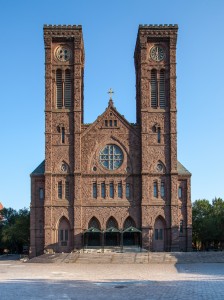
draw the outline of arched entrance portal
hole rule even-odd
[[[114,217],[110,217],[107,222],[106,226],[106,230],[104,236],[105,247],[106,246],[119,246],[120,242],[120,231],[118,229],[118,224]]]
[[[136,230],[136,225],[133,219],[129,216],[125,221],[124,223],[123,230],[123,245],[126,246],[139,246],[140,244],[140,231]]]
[[[71,250],[71,231],[69,222],[66,217],[62,217],[60,220],[58,228],[58,251],[61,252],[70,252]]]
[[[101,231],[100,224],[97,218],[96,217],[92,217],[88,225],[88,229],[84,236],[84,245],[87,246],[100,246],[101,244]]]
[[[153,251],[161,252],[165,251],[165,231],[166,227],[165,225],[165,221],[163,217],[159,216],[160,217],[156,218],[154,226],[153,241]]]

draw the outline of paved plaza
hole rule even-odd
[[[170,299],[174,300],[179,299],[195,299],[206,300],[211,299],[215,300],[224,299],[224,263],[156,263],[138,264],[128,263],[122,264],[102,263],[104,264],[94,263],[90,264],[86,263],[26,263],[16,260],[9,259],[0,259],[0,300],[23,299],[29,300],[40,299],[80,299],[84,300],[95,299],[124,299],[129,300],[148,299],[152,300],[161,299]]]

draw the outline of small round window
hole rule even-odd
[[[115,170],[119,168],[122,165],[123,161],[123,153],[121,149],[116,145],[110,144],[111,145],[107,145],[100,151],[99,156],[99,160],[102,166],[110,170]]]

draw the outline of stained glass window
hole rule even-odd
[[[120,183],[122,182],[118,183],[118,197],[121,198],[122,198],[122,183]]]
[[[105,190],[105,183],[103,183],[105,182],[101,183],[101,197],[104,198],[105,198],[106,195]]]
[[[110,170],[113,170],[118,169],[121,165],[123,161],[123,153],[121,149],[118,146],[111,144],[110,145],[106,145],[100,152],[100,163],[106,168]]]

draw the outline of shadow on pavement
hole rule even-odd
[[[6,280],[0,282],[1,300],[9,300],[17,298],[22,300],[51,299],[91,300],[92,299],[102,300],[109,299],[126,299],[130,300],[147,299],[153,300],[162,299],[209,299],[224,299],[224,283],[223,278],[217,276],[212,279],[201,278],[200,283],[195,280],[152,281],[148,280],[138,281],[134,280],[116,281],[111,280],[107,282],[99,281],[87,281],[55,279],[56,280],[29,280],[31,279]]]

